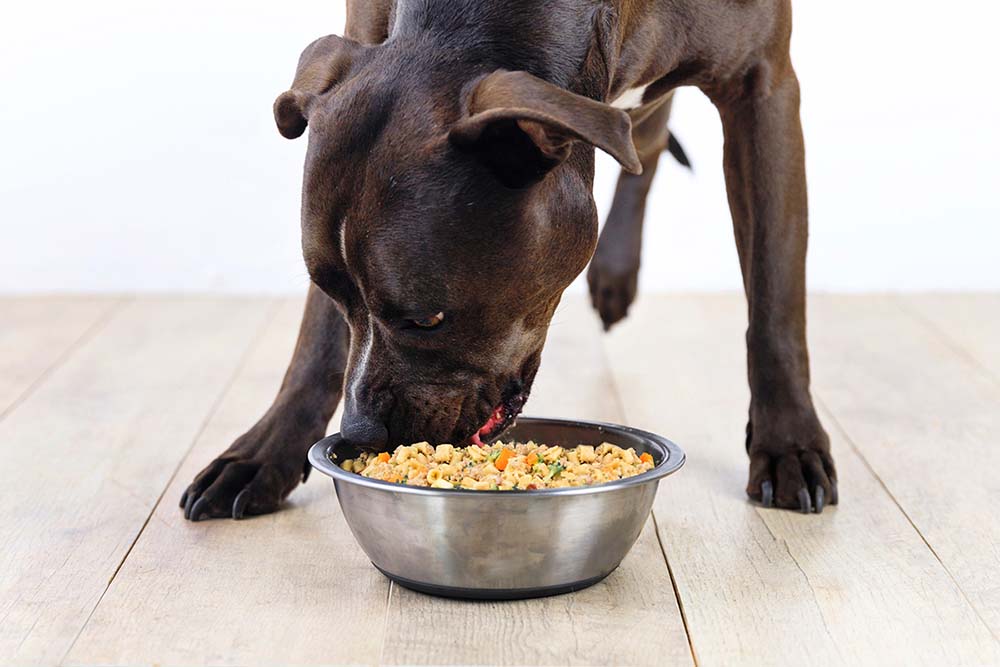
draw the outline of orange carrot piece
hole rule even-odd
[[[538,461],[538,455],[534,452],[532,452],[526,456],[526,462],[529,467],[534,466]]]
[[[377,459],[382,462],[388,462],[390,458],[390,456],[387,452],[383,452],[378,454]]]
[[[507,467],[509,460],[516,453],[512,449],[505,447],[501,451],[494,464],[497,469],[503,471]]]
[[[640,456],[640,460],[645,463],[652,463],[653,461],[653,457],[647,452],[643,452]]]

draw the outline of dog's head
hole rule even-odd
[[[433,54],[412,45],[388,44],[370,47],[330,35],[311,44],[302,55],[293,86],[275,101],[275,116],[281,134],[292,139],[310,128],[303,187],[302,234],[304,257],[312,280],[338,303],[350,327],[352,342],[345,384],[344,437],[357,445],[375,449],[419,440],[464,443],[495,438],[514,420],[530,390],[550,321],[563,290],[586,265],[596,244],[597,218],[592,195],[593,145],[604,149],[631,171],[642,170],[631,140],[630,120],[624,112],[558,87],[522,71],[483,71],[451,54]]]

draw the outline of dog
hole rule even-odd
[[[299,338],[278,395],[263,417],[197,476],[180,499],[185,518],[240,517],[273,512],[309,471],[307,449],[323,435],[342,396],[345,403],[341,434],[350,445],[372,451],[421,440],[457,443],[489,442],[511,425],[529,395],[550,321],[564,289],[587,266],[592,301],[607,329],[624,317],[635,296],[645,202],[661,153],[672,146],[668,123],[672,92],[679,86],[698,86],[719,109],[725,137],[724,172],[749,313],[746,337],[751,398],[746,436],[749,497],[765,505],[816,513],[838,500],[834,463],[812,400],[805,326],[807,202],[798,82],[790,60],[791,5],[784,0],[348,0],[345,37],[320,37],[302,52],[291,89],[277,97],[273,110],[280,134],[295,139],[309,128],[301,214],[303,255],[311,280]],[[623,167],[611,211],[600,236],[592,189],[595,147],[613,156]]]

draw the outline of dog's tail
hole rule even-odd
[[[669,134],[666,149],[677,161],[681,165],[693,171],[693,168],[690,161],[683,148],[672,131],[670,131]]]

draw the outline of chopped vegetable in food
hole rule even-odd
[[[502,471],[506,469],[511,458],[516,453],[508,447],[504,447],[500,452],[495,461],[495,466],[498,470]]]

